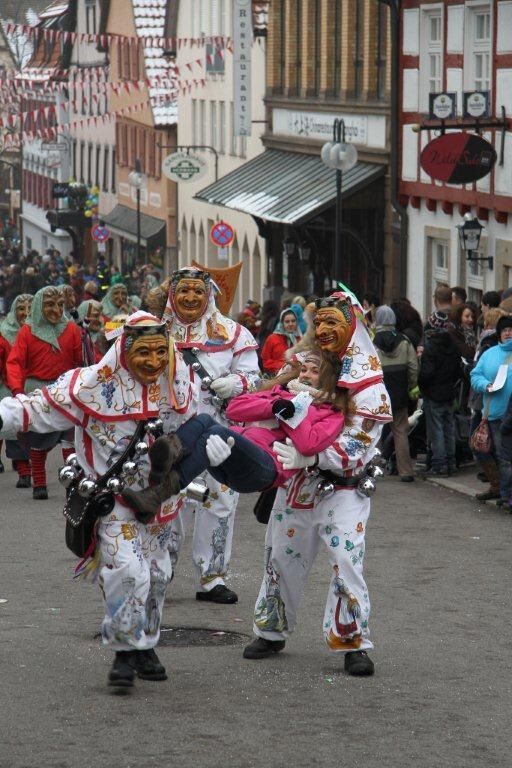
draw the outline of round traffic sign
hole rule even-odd
[[[233,228],[227,223],[223,221],[220,221],[212,226],[210,233],[210,238],[213,244],[221,248],[227,247],[231,245],[234,239],[235,234]]]
[[[92,239],[96,242],[103,243],[107,241],[110,236],[110,230],[106,227],[98,224],[92,228],[91,233]]]

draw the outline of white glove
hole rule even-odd
[[[226,442],[218,435],[211,435],[206,442],[206,453],[211,467],[216,467],[223,463],[231,454],[231,449],[235,442],[233,437],[229,437]]]
[[[228,399],[234,394],[237,381],[235,377],[229,376],[216,378],[209,387],[215,391],[218,396],[223,399]],[[242,388],[240,388],[240,392],[236,394],[241,394]]]
[[[298,452],[289,438],[287,438],[286,443],[275,442],[273,446],[273,451],[277,454],[277,458],[285,470],[299,469],[311,466],[316,462],[316,455],[310,456],[305,456]]]

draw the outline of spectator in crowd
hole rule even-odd
[[[467,292],[463,287],[459,286],[451,287],[451,303],[452,307],[457,307],[467,302]]]
[[[476,334],[476,312],[473,306],[466,303],[455,306],[450,314],[450,318],[452,326],[449,330],[460,354],[468,363],[473,361],[475,355],[477,343]]]
[[[259,346],[258,353],[260,368],[264,368],[261,359],[261,351],[267,338],[274,330],[279,320],[279,308],[277,302],[270,300],[266,300],[263,304],[260,319],[260,323],[258,337]]]
[[[296,314],[290,309],[284,309],[281,313],[279,321],[274,332],[268,336],[263,346],[261,354],[264,371],[273,375],[277,373],[284,364],[286,351],[297,343],[300,339],[302,335],[298,327]]]
[[[390,305],[396,315],[396,330],[406,336],[413,345],[416,351],[423,336],[423,324],[419,312],[413,307],[408,299],[402,297]]]
[[[381,302],[380,298],[374,292],[368,292],[363,295],[362,302],[362,306],[365,313],[366,323],[369,328],[373,327],[375,323],[375,313],[377,309]]]
[[[455,386],[461,375],[461,357],[451,335],[448,331],[449,321],[447,313],[437,309],[429,318],[426,328],[418,382],[423,399],[423,406],[426,418],[427,436],[432,456],[429,474],[436,476],[446,476],[456,472],[454,402]],[[448,287],[448,296],[452,296]]]
[[[509,405],[509,401],[512,394],[512,315],[504,315],[497,321],[496,332],[499,340],[497,345],[490,348],[481,354],[475,367],[471,373],[471,385],[475,392],[483,393],[483,414],[487,415],[492,443],[492,455],[498,466],[500,478],[500,498],[497,503],[509,507],[512,482],[512,467],[507,449],[502,450],[502,441],[501,426]],[[498,381],[495,390],[493,386],[501,366],[506,366],[506,377],[504,382]]]
[[[498,466],[495,457],[491,454],[482,454],[473,452],[474,457],[481,472],[481,479],[489,481],[489,488],[485,491],[476,494],[476,498],[483,501],[500,498],[500,478]],[[477,347],[475,355],[475,364],[484,352],[498,344],[498,338],[496,330],[497,321],[506,314],[500,308],[488,308],[485,314],[484,325]],[[468,405],[471,410],[471,418],[470,433],[472,434],[482,420],[483,394],[471,388],[469,395]]]
[[[495,308],[499,307],[500,301],[500,294],[496,291],[489,291],[482,294],[481,305],[481,312],[484,317],[489,309]]]
[[[111,287],[119,283],[123,283],[123,277],[117,265],[112,265],[110,269],[110,285]]]
[[[99,284],[91,280],[89,280],[85,283],[84,288],[83,301],[94,300],[98,297],[99,289]]]
[[[25,270],[22,281],[23,293],[34,295],[38,290],[44,286],[44,281],[37,268],[33,266],[28,266]]]
[[[383,369],[384,383],[390,397],[393,417],[390,427],[393,435],[398,473],[402,482],[414,482],[414,472],[410,452],[408,438],[408,411],[409,393],[416,388],[418,373],[418,361],[414,347],[408,338],[396,330],[396,318],[392,309],[386,305],[382,305],[375,311],[375,320],[376,332],[373,341],[378,353]]]

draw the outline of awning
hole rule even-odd
[[[196,199],[240,211],[265,220],[286,224],[299,224],[308,220],[321,211],[331,206],[336,196],[335,183],[335,172],[324,165],[319,156],[309,155],[271,149],[266,151],[194,195]],[[351,170],[342,174],[342,197],[348,197],[386,173],[386,166],[359,162]]]
[[[137,242],[137,212],[129,207],[118,204],[110,213],[102,217],[102,219],[112,232],[133,242]],[[146,247],[157,247],[160,245],[165,246],[166,242],[166,237],[165,222],[158,218],[141,213],[140,220],[141,246]]]

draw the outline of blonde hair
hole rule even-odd
[[[503,309],[497,308],[490,308],[485,315],[484,324],[484,329],[495,329],[498,321],[501,317],[507,314]]]

